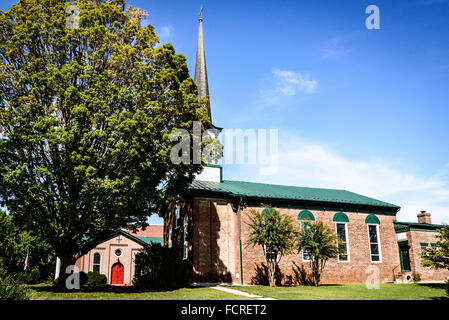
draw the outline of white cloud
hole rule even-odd
[[[449,189],[448,166],[434,176],[422,176],[412,172],[408,172],[395,163],[379,158],[359,160],[354,160],[344,156],[326,146],[296,139],[287,139],[279,142],[279,168],[272,176],[261,175],[260,168],[247,166],[240,168],[235,167],[239,180],[245,180],[245,176],[251,181],[277,184],[338,189],[343,189],[388,202],[401,206],[401,211],[397,214],[398,221],[417,221],[416,215],[421,210],[426,210],[432,213],[432,222],[437,223],[449,223]]]
[[[270,79],[270,84],[271,88],[264,91],[264,95],[266,102],[271,104],[276,102],[282,97],[290,97],[295,96],[300,93],[313,93],[316,89],[318,82],[317,80],[312,80],[308,74],[304,74],[297,72],[286,70],[282,70],[275,68],[272,71]]]
[[[165,43],[169,41],[169,39],[173,36],[174,32],[174,28],[171,26],[163,26],[159,28],[157,28],[156,32],[159,38],[161,43]]]
[[[342,40],[338,38],[333,38],[327,45],[324,49],[322,54],[321,59],[327,59],[333,57],[343,56],[348,54],[352,52],[352,49],[342,48],[341,45]]]

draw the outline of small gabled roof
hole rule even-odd
[[[163,238],[153,237],[139,237],[131,235],[130,233],[124,230],[119,230],[114,232],[107,237],[103,240],[99,241],[95,244],[95,246],[103,242],[113,238],[117,236],[118,235],[122,235],[140,244],[145,247],[152,243],[158,243],[162,245],[163,245]]]
[[[217,182],[194,180],[187,189],[192,192],[220,194],[237,197],[264,199],[293,200],[321,203],[341,204],[372,207],[397,212],[400,208],[399,206],[362,195],[344,190],[333,189],[315,188],[280,185],[226,180],[222,182]]]
[[[443,225],[437,224],[432,224],[413,222],[402,222],[394,221],[394,226],[396,233],[410,231],[435,231],[436,233],[437,229],[439,229],[443,227]]]

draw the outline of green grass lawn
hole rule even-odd
[[[379,289],[367,289],[364,284],[349,284],[345,285],[324,285],[317,288],[310,286],[286,287],[252,286],[232,287],[235,289],[249,293],[282,300],[427,300],[431,299],[436,300],[449,300],[446,295],[445,290],[445,284],[381,284]]]
[[[31,294],[30,299],[35,300],[243,300],[250,299],[245,297],[227,293],[213,289],[201,287],[199,288],[183,288],[174,290],[158,291],[139,291],[129,287],[108,287],[107,289],[97,292],[61,292],[54,289],[50,286],[42,285],[36,285],[32,286],[28,286]]]
[[[352,284],[348,285],[324,285],[317,288],[310,286],[284,287],[252,286],[233,286],[234,289],[268,298],[273,298],[281,300],[432,300],[449,300],[446,296],[445,289],[445,284],[382,284],[379,289],[367,289],[364,284]],[[102,291],[92,292],[61,292],[54,289],[50,286],[41,285],[28,286],[33,300],[156,300],[245,300],[250,298],[203,287],[197,288],[184,288],[173,290],[141,291],[128,287],[108,287]]]

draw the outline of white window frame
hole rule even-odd
[[[92,270],[94,273],[94,266],[99,265],[99,271],[97,271],[101,274],[102,258],[102,254],[99,252],[94,252],[92,259]],[[100,257],[100,261],[97,265],[95,262],[95,254],[98,254]]]
[[[168,243],[168,247],[171,248],[172,248],[172,224],[170,224],[169,227]]]
[[[371,263],[382,263],[382,258],[381,241],[379,229],[379,224],[367,224],[368,242],[369,246],[370,260]],[[370,226],[374,226],[376,227],[377,239],[377,243],[379,251],[379,261],[372,261],[371,246],[370,236],[369,232],[369,228]]]
[[[311,259],[305,259],[304,256],[304,250],[301,250],[301,257],[303,262],[311,262]],[[301,220],[300,224],[301,226],[301,230],[304,230],[304,224],[305,222],[309,222],[309,220]]]
[[[183,260],[186,260],[188,257],[188,238],[187,240],[188,234],[188,215],[186,215],[184,216],[183,229]]]
[[[340,260],[340,256],[338,253],[338,262],[344,263],[348,263],[351,262],[350,255],[349,239],[348,232],[348,223],[346,222],[335,222],[335,228],[337,236],[337,247],[338,245],[338,239],[337,224],[344,224],[345,228],[345,234],[346,240],[345,238],[346,250],[347,260]]]

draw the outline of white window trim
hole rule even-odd
[[[95,265],[99,265],[99,271],[98,271],[101,275],[102,259],[102,254],[99,252],[94,252],[92,259],[92,271],[94,271],[94,267]],[[93,261],[95,261],[95,254],[99,254],[100,258],[100,260],[99,264],[97,264]]]
[[[370,262],[373,263],[382,263],[382,258],[381,241],[379,229],[379,225],[377,224],[367,224],[368,239],[370,258]],[[377,238],[377,242],[379,250],[379,261],[372,261],[371,246],[369,231],[369,226],[375,226],[376,228]]]
[[[337,224],[344,224],[345,226],[345,234],[346,238],[345,241],[347,250],[346,255],[347,253],[347,260],[340,260],[340,255],[338,255],[338,262],[344,263],[348,263],[351,262],[350,253],[350,249],[348,231],[348,223],[346,222],[335,222],[335,228],[338,238],[337,228]],[[337,245],[338,247],[338,243],[337,241]],[[338,242],[338,239],[337,240]]]
[[[303,262],[311,262],[311,259],[305,259],[304,256],[304,250],[301,250],[301,257]],[[301,220],[300,223],[301,230],[303,230],[303,226],[306,221],[305,220]]]

